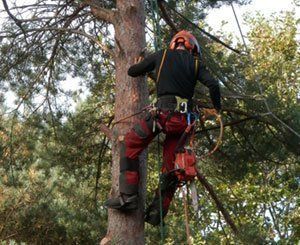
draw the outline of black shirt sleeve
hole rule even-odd
[[[198,75],[198,80],[203,84],[208,87],[210,95],[214,108],[219,111],[220,109],[221,111],[221,100],[220,89],[218,81],[213,77],[205,65],[200,65]]]
[[[141,76],[139,75],[144,75],[148,72],[150,72],[154,70],[155,69],[158,53],[154,53],[148,56],[140,62],[136,64],[131,66],[128,70],[128,75],[134,77]]]

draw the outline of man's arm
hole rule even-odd
[[[155,69],[156,63],[156,59],[157,53],[155,53],[148,56],[140,62],[136,64],[131,66],[128,70],[128,75],[134,77],[141,76],[139,75],[144,75],[149,72],[150,72]]]
[[[220,89],[218,81],[214,78],[206,67],[207,66],[201,65],[199,68],[198,76],[198,80],[202,83],[209,88],[210,97],[212,101],[214,108],[219,112],[221,109],[221,100]]]

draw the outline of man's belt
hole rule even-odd
[[[156,104],[155,104],[158,109],[169,111],[176,111],[182,113],[186,113],[192,110],[192,101],[178,96],[170,95],[165,95],[158,98]]]

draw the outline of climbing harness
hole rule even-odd
[[[170,95],[165,95],[160,97],[159,97],[155,103],[154,101],[154,105],[161,110],[166,111],[175,112],[179,112],[183,114],[189,113],[187,112],[190,111],[192,106],[192,102],[189,100],[178,96]]]
[[[158,72],[157,79],[156,78],[156,83],[158,83],[160,76],[163,64],[164,64],[165,59],[167,51],[167,49],[165,49],[163,53],[162,59],[160,65]]]

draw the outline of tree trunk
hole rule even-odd
[[[145,33],[144,29],[145,25],[144,4],[144,0],[131,0],[125,1],[117,1],[118,20],[114,22],[116,48],[115,59],[116,72],[115,105],[115,120],[119,119],[137,112],[146,104],[148,96],[148,90],[146,82],[144,78],[139,78],[133,79],[127,75],[127,71],[130,65],[134,64],[134,60],[145,46]],[[101,242],[101,244],[144,244],[144,222],[143,215],[145,195],[146,169],[146,152],[142,152],[140,159],[140,175],[139,198],[139,209],[128,214],[113,210],[109,210],[108,215],[108,228],[106,236]],[[112,183],[111,196],[116,197],[119,193],[118,179],[119,173],[119,141],[133,125],[137,118],[135,117],[119,123],[114,127],[112,143]]]

